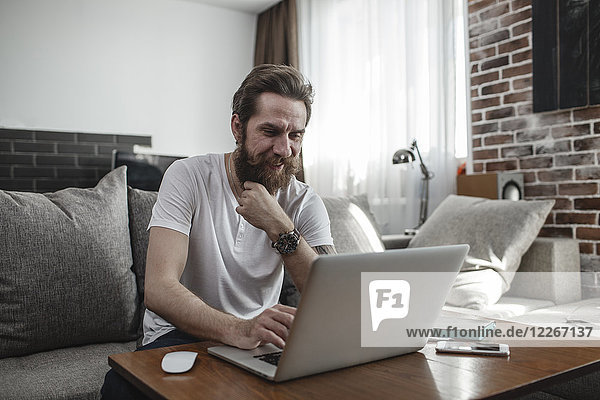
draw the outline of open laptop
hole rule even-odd
[[[426,344],[428,337],[423,334],[410,337],[408,329],[428,329],[432,327],[469,249],[468,245],[447,246],[394,250],[377,253],[332,255],[319,256],[314,262],[283,351],[270,343],[252,350],[243,350],[225,345],[207,348],[209,353],[272,381],[282,381],[418,351]],[[373,273],[384,276],[392,274],[397,281],[406,281],[410,289],[409,301],[405,295],[405,314],[400,318],[381,319],[369,296],[372,289],[364,277],[372,277]],[[380,343],[375,338],[375,347],[364,347],[365,339],[371,339],[380,331],[391,333],[394,345],[390,345],[389,336]],[[391,301],[392,293],[382,292],[390,295],[380,299]],[[375,332],[374,315],[379,323]]]

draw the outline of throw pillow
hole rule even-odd
[[[135,276],[131,269],[132,260],[128,226],[126,172],[125,166],[108,173],[93,189],[70,188],[47,194],[0,191],[0,255],[0,357],[18,356],[58,348],[93,343],[134,340],[137,333]]]
[[[554,204],[554,200],[528,201],[493,200],[475,197],[450,195],[440,204],[410,242],[409,247],[422,247],[465,243],[470,245],[470,250],[453,288],[447,298],[447,304],[454,306],[481,309],[496,302],[508,289],[523,255],[537,236]],[[463,271],[474,271],[482,273],[467,273]]]
[[[346,197],[327,197],[323,198],[330,220],[331,226],[331,232],[337,253],[355,253],[378,252],[384,251],[384,247],[379,234],[374,218],[369,209],[368,202],[365,195],[360,196]]]

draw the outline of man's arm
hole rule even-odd
[[[333,245],[325,245],[310,247],[302,237],[301,239],[302,247],[302,251],[306,251],[306,248],[310,249],[308,251],[314,253],[305,258],[303,254],[299,254],[299,256],[293,257],[298,252],[298,248],[292,255],[283,255],[284,264],[286,269],[291,277],[294,284],[299,292],[302,293],[306,280],[308,277],[312,263],[316,257],[316,255],[337,254]],[[306,260],[311,260],[307,265]],[[299,283],[302,285],[300,288]]]
[[[281,294],[279,300],[281,304],[288,305],[293,307],[297,307],[299,303],[300,299],[300,294],[294,284],[290,275],[286,270],[284,277]],[[312,247],[313,251],[319,255],[330,254],[337,254],[337,253],[333,245],[323,245],[321,246],[316,246]]]
[[[235,209],[238,213],[254,226],[265,231],[272,242],[274,242],[279,238],[279,234],[290,232],[295,228],[293,223],[289,217],[277,202],[273,196],[271,196],[264,186],[258,183],[246,181],[244,184],[244,189],[239,200],[240,205]],[[313,261],[317,256],[318,252],[309,245],[302,236],[294,253],[282,255],[286,270],[288,271],[298,291],[302,292]],[[331,251],[330,246],[320,246],[320,251]]]
[[[336,252],[334,245],[320,245],[322,246],[317,246],[313,247],[313,250],[319,255],[333,254],[337,254],[337,250]]]
[[[285,345],[285,341],[295,313],[295,308],[279,305],[266,310],[258,316],[249,320],[243,320],[231,315],[214,309],[206,304],[197,296],[182,285],[179,281],[183,272],[187,258],[189,240],[186,235],[171,229],[159,227],[151,227],[146,266],[145,291],[145,299],[146,307],[174,325],[179,329],[199,338],[214,340],[237,347],[249,349],[265,343],[272,343],[281,348]]]

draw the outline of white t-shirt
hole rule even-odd
[[[253,318],[277,303],[283,280],[282,258],[276,250],[271,247],[271,241],[263,230],[254,227],[234,210],[239,205],[229,185],[223,154],[209,154],[176,161],[169,167],[164,176],[149,225],[169,228],[189,236],[188,258],[180,282],[211,307],[245,319]],[[309,186],[292,178],[288,187],[280,190],[276,196],[278,202],[310,246],[333,245],[327,212],[322,201]],[[152,311],[146,310],[144,318],[144,346],[175,327]]]

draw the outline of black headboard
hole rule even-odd
[[[127,181],[130,186],[134,188],[153,191],[158,191],[164,173],[169,166],[175,161],[185,157],[177,156],[173,156],[146,154],[139,154],[114,150],[113,152],[112,165],[113,169],[123,165],[127,165]]]

